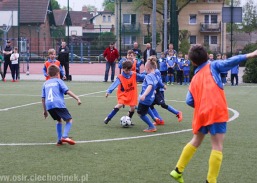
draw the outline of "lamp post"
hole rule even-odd
[[[39,41],[40,42],[39,40],[40,36],[40,26],[38,24],[38,28],[37,26],[36,30],[38,34],[38,56],[39,54],[40,50],[39,52],[40,48],[39,50],[40,45]]]
[[[68,17],[67,30],[67,45],[69,48],[69,27],[70,21],[69,8],[69,0],[67,0],[67,10],[68,14],[67,12]]]

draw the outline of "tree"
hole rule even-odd
[[[116,1],[112,0],[104,0],[103,4],[101,5],[103,6],[105,11],[109,11],[114,13],[115,9],[115,3],[114,2]]]
[[[253,1],[251,0],[249,0],[243,7],[243,13],[244,11],[243,18],[243,25],[242,23],[243,27],[242,30],[247,33],[249,34],[250,38],[250,43],[251,41],[251,33],[255,31],[257,28],[257,21],[256,8],[257,8]]]
[[[53,10],[56,9],[60,9],[60,7],[59,3],[55,0],[51,0],[51,5]]]
[[[253,59],[248,59],[245,65],[245,69],[243,77],[243,82],[248,83],[257,83],[257,63],[255,58],[251,58]],[[246,45],[242,51],[243,55],[244,53],[248,53],[252,52],[257,49],[257,43],[251,44],[251,43],[247,45]]]
[[[84,5],[82,8],[86,7],[88,11],[93,11],[97,8],[93,5]]]

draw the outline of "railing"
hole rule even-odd
[[[121,28],[122,32],[132,33],[136,33],[140,32],[140,23],[137,23],[133,24],[123,24]]]
[[[220,32],[221,30],[221,23],[200,23],[200,32]]]

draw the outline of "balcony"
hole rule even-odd
[[[221,32],[221,23],[200,23],[200,32]]]
[[[140,31],[140,23],[136,23],[134,24],[122,24],[121,31],[124,33],[139,33]]]

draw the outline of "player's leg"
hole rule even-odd
[[[184,171],[184,170],[188,164],[195,153],[197,149],[201,144],[205,136],[205,134],[201,132],[196,133],[198,134],[194,134],[193,138],[191,140],[184,148],[177,163],[175,170],[171,171],[170,176],[176,180],[176,181],[180,183],[184,183],[183,177],[182,175]]]
[[[116,114],[123,105],[124,104],[117,104],[114,108],[107,116],[104,120],[104,123],[107,124],[108,124],[108,123]]]
[[[114,81],[115,71],[116,62],[114,61],[115,62],[111,63],[111,81],[113,82]]]
[[[135,107],[136,106],[130,106],[130,111],[128,111],[128,115],[132,120],[133,114],[134,116]],[[135,125],[132,121],[131,119],[131,126],[134,126]]]
[[[212,125],[210,129],[211,137],[212,150],[210,155],[209,162],[209,168],[207,176],[207,182],[210,183],[215,183],[217,182],[217,178],[219,174],[220,168],[222,163],[223,155],[222,151],[223,149],[223,144],[226,131],[226,123],[216,123]]]
[[[62,134],[62,121],[60,120],[61,121],[57,121],[56,126],[57,140],[57,146],[62,145],[62,140],[61,142]]]
[[[146,115],[148,111],[149,107],[149,106],[139,103],[138,107],[137,112],[138,113],[140,118],[148,125],[148,128],[143,131],[146,132],[154,132],[158,130],[156,128],[150,120]]]
[[[106,68],[105,73],[104,82],[107,82],[108,81],[108,77],[110,68],[110,62],[107,61],[106,64]]]

